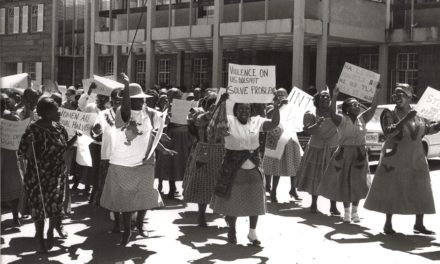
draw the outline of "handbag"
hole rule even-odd
[[[195,157],[196,162],[204,163],[208,163],[209,157],[209,147],[211,147],[207,144],[202,142],[199,142],[196,148]]]

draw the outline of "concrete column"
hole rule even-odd
[[[213,28],[214,26],[213,39],[213,54],[212,77],[212,87],[218,88],[222,86],[222,71],[223,49],[223,40],[220,34],[220,24],[223,20],[223,14],[224,0],[214,0],[215,12],[214,17],[214,21]]]
[[[146,87],[153,87],[155,83],[155,70],[156,66],[155,57],[155,44],[152,38],[152,30],[155,26],[156,22],[156,1],[148,1],[147,4],[146,28],[146,74],[145,83]]]
[[[316,77],[315,86],[318,91],[325,90],[326,84],[327,55],[328,41],[328,32],[329,14],[329,10],[330,0],[322,0],[320,4],[319,16],[322,22],[322,36],[318,40],[317,45],[316,68]]]
[[[382,88],[379,95],[379,104],[386,104],[388,99],[387,97],[388,95],[388,67],[389,49],[388,45],[384,43],[379,46],[379,63],[378,68],[379,66],[380,81],[382,85]],[[392,89],[392,87],[389,88]]]
[[[122,46],[114,46],[112,47],[113,51],[113,77],[117,80],[119,74],[123,71],[123,67],[125,67],[125,65],[122,65],[123,60],[122,59]],[[128,74],[127,77],[128,75],[130,79],[130,77]]]
[[[184,56],[184,52],[183,51],[179,51],[177,54],[176,59],[176,86],[182,86],[184,78],[183,73]]]
[[[304,42],[304,33],[305,27],[304,23],[305,15],[305,0],[293,0],[294,5],[293,24],[293,44],[292,51],[293,55],[292,60],[292,86],[296,86],[299,88],[303,88],[303,64]]]
[[[91,0],[91,4],[90,8],[91,12],[90,29],[90,72],[89,77],[91,77],[96,73],[98,72],[98,58],[99,50],[98,52],[99,47],[95,42],[95,33],[97,26],[98,28],[99,20],[99,1],[97,0]]]
[[[51,80],[55,81],[57,80],[56,76],[57,74],[56,67],[57,69],[56,56],[57,38],[58,36],[57,31],[58,33],[57,26],[58,21],[57,16],[57,0],[52,0],[52,19],[51,24],[52,22],[51,42],[51,72],[50,77],[51,75]]]
[[[89,19],[91,18],[89,15],[89,4],[90,4],[87,0],[84,4],[84,32],[83,51],[83,79],[88,78],[88,60],[89,56],[88,54],[89,38],[90,34]]]

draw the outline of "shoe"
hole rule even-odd
[[[199,215],[198,218],[198,226],[201,227],[206,227],[208,226],[206,222],[206,220],[204,216],[205,215]]]
[[[47,235],[47,250],[51,250],[53,248],[54,244],[54,238],[53,229],[50,233],[48,230]]]
[[[333,216],[340,216],[341,215],[340,211],[336,208],[331,208],[330,210],[330,214]]]
[[[124,232],[122,236],[121,242],[120,245],[125,247],[129,243],[131,236],[131,232]]]
[[[276,198],[276,193],[271,193],[270,195],[270,199],[272,203],[278,203],[277,196]]]
[[[139,235],[145,238],[149,237],[148,231],[144,230],[142,226],[137,226],[137,230]]]
[[[58,234],[61,239],[66,239],[68,236],[68,234],[64,229],[62,224],[59,225],[58,224],[56,228],[55,226],[55,230],[56,230]]]
[[[358,214],[359,213],[352,213],[351,218],[351,219],[354,223],[358,223],[360,222],[360,218]]]
[[[170,200],[175,199],[176,196],[174,191],[172,192],[170,191],[167,195],[167,199],[172,199]]]
[[[254,246],[259,246],[261,245],[261,241],[256,238],[252,239],[249,234],[247,237],[250,242],[251,245]]]
[[[392,227],[388,227],[384,226],[384,230],[383,228],[384,234],[388,235],[392,235],[396,234],[396,233],[395,229],[394,231]]]
[[[228,237],[228,243],[233,244],[237,244],[236,234],[235,229],[231,229],[231,227],[229,231],[228,230],[228,234],[227,239]]]
[[[21,225],[21,223],[19,219],[13,219],[13,224],[12,222],[13,227],[20,227]]]
[[[300,201],[303,199],[299,197],[295,189],[293,189],[289,191],[289,193],[290,197],[295,199],[296,201]]]
[[[310,212],[313,214],[317,214],[319,212],[317,208],[318,207],[312,206],[310,208]]]
[[[37,240],[38,246],[37,253],[42,254],[47,254],[48,252],[48,251],[44,242],[44,239],[42,238],[36,238]]]
[[[420,234],[431,235],[435,235],[435,232],[427,229],[426,228],[425,226],[419,226],[419,227],[415,225],[413,230],[415,234]]]
[[[344,215],[343,220],[344,223],[350,223],[351,222],[350,217],[349,215]]]

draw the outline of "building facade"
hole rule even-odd
[[[440,0],[172,0],[40,0],[36,1],[0,1],[0,76],[20,72],[20,63],[31,60],[41,62],[42,78],[54,78],[61,84],[69,85],[78,83],[94,74],[115,76],[122,71],[129,73],[130,79],[148,87],[156,84],[182,87],[186,89],[193,87],[223,87],[227,85],[227,63],[267,65],[276,65],[276,86],[288,88],[296,86],[304,89],[312,85],[321,90],[327,85],[332,88],[336,83],[344,63],[349,62],[380,73],[383,87],[381,102],[389,101],[392,86],[396,82],[407,82],[412,84],[420,96],[428,85],[440,90]],[[37,11],[36,5],[44,5],[43,33],[21,32],[23,20],[32,28],[31,10]],[[19,34],[14,28],[18,8]],[[29,66],[21,66],[21,71],[28,71]]]

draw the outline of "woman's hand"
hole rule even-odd
[[[124,73],[120,73],[121,82],[126,85],[130,84],[129,83],[129,77]]]
[[[228,98],[229,100],[229,94],[226,92],[222,94],[220,98],[220,102],[225,102]]]

